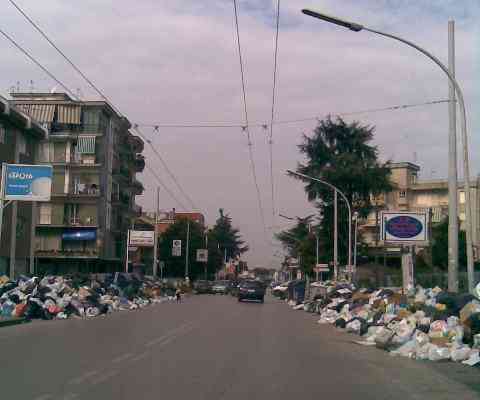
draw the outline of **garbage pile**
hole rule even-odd
[[[117,273],[115,274],[100,274],[89,276],[46,276],[42,278],[21,276],[15,281],[11,281],[7,276],[0,276],[0,321],[15,318],[38,319],[50,320],[55,319],[66,319],[70,317],[94,317],[116,311],[139,309],[153,303],[160,303],[173,296],[173,288],[165,288],[159,280],[147,277],[140,279],[133,274]]]
[[[291,304],[294,309],[299,309],[320,314],[319,323],[332,324],[362,337],[356,343],[386,350],[392,354],[422,360],[450,360],[472,366],[480,363],[480,300],[469,294],[451,294],[437,287],[428,289],[418,286],[407,291],[386,289],[356,289],[352,284],[328,282],[322,285],[323,292],[313,296],[313,300],[299,305]]]

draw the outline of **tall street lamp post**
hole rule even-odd
[[[468,140],[466,124],[466,113],[463,93],[460,86],[453,75],[445,65],[436,57],[421,47],[412,42],[394,35],[369,28],[357,23],[348,21],[322,13],[308,9],[303,9],[302,13],[315,18],[347,28],[355,32],[358,32],[363,30],[399,41],[415,49],[430,59],[441,68],[447,76],[454,88],[458,98],[458,102],[460,109],[460,122],[463,146],[463,154],[466,206],[466,218],[465,222],[468,282],[469,293],[473,293],[474,287],[474,266],[473,253],[472,232],[472,208],[470,184],[470,177],[468,147]],[[455,150],[450,144],[449,149],[449,158],[456,156]],[[457,216],[457,211],[452,203],[449,209],[449,213]],[[451,174],[449,176],[453,177],[455,175]],[[451,242],[448,247],[451,248]]]
[[[335,186],[328,182],[321,179],[302,174],[291,170],[287,170],[287,173],[306,179],[318,182],[323,184],[333,189],[336,193],[340,194],[345,201],[347,205],[349,217],[348,224],[348,265],[350,269],[352,265],[352,228],[351,230],[352,224],[352,212],[350,203],[348,199],[344,193]],[[337,276],[334,277],[337,278]]]

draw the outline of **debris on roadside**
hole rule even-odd
[[[79,275],[69,276],[46,276],[42,278],[21,276],[13,282],[7,276],[0,276],[0,321],[5,321],[17,318],[22,318],[27,320],[36,319],[50,320],[55,319],[67,319],[71,317],[90,318],[110,313],[116,311],[135,310],[154,303],[158,303],[168,300],[171,296],[172,289],[165,286],[160,280],[149,277],[139,278],[133,274],[118,273],[114,274]]]
[[[331,324],[348,332],[359,335],[361,339],[354,342],[361,345],[372,346],[388,351],[394,356],[401,356],[414,359],[436,361],[449,360],[471,366],[480,365],[480,302],[474,295],[449,293],[438,287],[432,288],[424,288],[420,286],[408,290],[384,288],[380,289],[359,289],[347,282],[316,282],[310,287],[314,289],[311,299],[299,302],[292,298],[284,298],[296,310],[300,309],[321,315],[317,323],[324,324]]]

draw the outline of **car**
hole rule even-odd
[[[262,303],[264,302],[265,290],[263,283],[258,281],[244,281],[240,283],[238,291],[238,301],[240,302],[244,300],[256,300]]]
[[[212,291],[215,294],[227,294],[228,288],[228,281],[217,281],[213,284]]]
[[[212,293],[212,286],[210,282],[203,280],[198,280],[200,281],[196,281],[193,286],[194,292],[197,294],[207,294]]]

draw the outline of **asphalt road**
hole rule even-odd
[[[330,326],[316,324],[314,315],[293,310],[278,300],[267,298],[265,304],[239,303],[230,296],[190,296],[182,304],[164,303],[134,312],[123,312],[89,320],[43,321],[0,329],[0,398],[11,400],[89,400],[158,399],[233,400],[352,399],[427,400],[480,399],[480,392],[473,391],[480,380],[479,370],[451,363],[428,363],[393,357],[382,351],[353,344],[354,337],[343,333]]]

